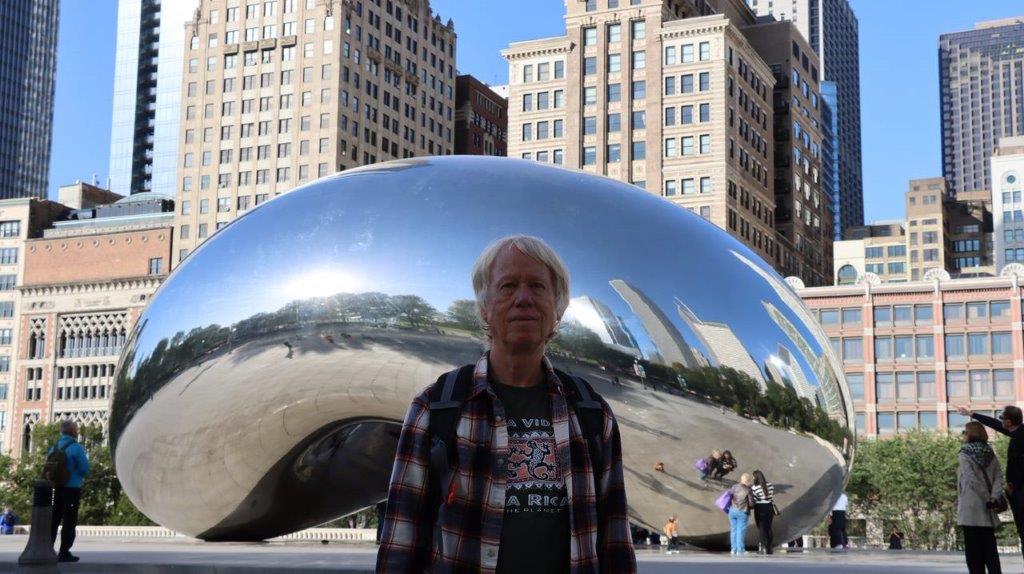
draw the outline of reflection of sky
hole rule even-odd
[[[408,161],[397,168],[357,170],[297,189],[258,207],[215,235],[179,268],[156,296],[140,348],[151,349],[155,338],[213,323],[228,325],[260,312],[273,312],[295,297],[374,291],[421,296],[443,313],[455,299],[473,299],[469,270],[481,250],[495,238],[517,232],[542,236],[563,256],[571,272],[572,296],[588,295],[608,306],[614,314],[622,317],[646,356],[656,350],[642,324],[608,282],[623,279],[657,303],[690,345],[707,356],[708,352],[678,315],[673,301],[679,297],[701,320],[728,324],[760,366],[789,338],[768,315],[761,301],[768,301],[784,312],[819,354],[818,341],[765,277],[775,273],[748,249],[709,222],[633,186],[554,167],[503,158],[460,157],[425,161]],[[815,370],[803,364],[809,376]]]

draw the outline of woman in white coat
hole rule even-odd
[[[993,502],[1003,495],[1003,476],[996,456],[988,442],[988,436],[984,426],[977,422],[971,421],[966,424],[963,436],[964,443],[959,452],[959,460],[957,472],[958,486],[957,523],[963,530],[966,560],[969,574],[986,574],[1002,574],[997,549],[995,531],[1000,523],[997,513],[993,508]]]

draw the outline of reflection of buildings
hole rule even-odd
[[[610,280],[610,285],[623,299],[641,322],[648,335],[666,364],[678,363],[688,368],[694,368],[706,365],[706,361],[695,353],[669,318],[646,294],[621,279]]]
[[[779,344],[776,354],[770,356],[765,366],[768,373],[772,380],[778,384],[791,387],[800,398],[806,398],[815,403],[817,398],[814,386],[810,384],[802,368],[792,355],[788,348],[783,345]]]
[[[641,353],[637,342],[620,317],[616,316],[607,305],[588,296],[582,296],[570,299],[568,311],[572,318],[597,335],[603,343],[622,352],[639,357]]]
[[[676,306],[678,313],[700,340],[709,356],[709,360],[717,366],[723,366],[732,368],[747,374],[756,381],[763,391],[767,387],[762,373],[747,350],[731,328],[723,323],[708,322],[701,319],[686,305],[677,299]]]
[[[821,404],[828,414],[833,417],[840,416],[844,413],[840,387],[833,371],[829,366],[824,350],[820,355],[816,355],[807,341],[792,322],[773,304],[766,301],[761,301],[769,315],[796,345],[799,352],[806,363],[810,365],[818,382],[817,390],[811,388],[809,398],[814,402],[814,395],[817,394]],[[800,368],[791,356],[790,364]]]

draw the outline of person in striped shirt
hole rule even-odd
[[[759,553],[772,554],[774,547],[772,533],[772,523],[775,515],[774,494],[773,484],[767,480],[761,470],[753,471],[754,483],[751,490],[754,500],[754,516],[759,535]]]

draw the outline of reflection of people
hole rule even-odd
[[[731,487],[732,499],[728,514],[730,522],[730,532],[731,554],[736,555],[745,555],[745,544],[744,540],[750,512],[754,504],[754,500],[750,488],[753,481],[751,474],[741,474],[740,482]]]
[[[60,425],[61,436],[48,452],[48,459],[57,449],[64,453],[68,478],[64,484],[55,487],[51,527],[51,541],[56,542],[58,526],[63,522],[58,562],[76,562],[80,559],[69,552],[75,540],[82,484],[90,469],[88,458],[84,449],[77,441],[78,429],[76,422],[65,420]]]
[[[846,516],[848,504],[848,498],[846,494],[842,493],[833,508],[831,516],[831,523],[829,531],[831,548],[848,548],[848,540],[846,530]]]
[[[774,494],[774,485],[767,480],[761,470],[755,470],[753,474],[754,482],[751,489],[754,500],[754,517],[758,530],[760,547],[759,552],[772,555],[774,547],[772,533],[772,523],[775,515]]]
[[[712,472],[712,478],[720,480],[737,467],[737,461],[729,450],[723,451],[721,456],[714,464]]]
[[[987,432],[979,422],[971,421],[966,424],[963,435],[964,443],[958,454],[957,480],[958,484],[957,524],[963,528],[965,556],[969,573],[976,574],[997,573],[1001,572],[995,530],[1000,524],[998,514],[993,508],[993,500],[1002,493],[1003,478],[998,461],[988,441]],[[890,534],[890,548],[895,537]],[[898,537],[896,541],[902,547]]]
[[[1019,407],[1011,405],[1004,408],[999,420],[988,416],[973,412],[962,406],[957,409],[962,416],[969,416],[976,421],[1005,435],[1009,436],[1006,458],[1005,487],[1009,505],[1021,543],[1022,552],[1024,552],[1024,429],[1022,412]]]
[[[671,516],[665,526],[664,531],[667,541],[666,554],[678,553],[679,542],[678,535],[677,516]]]
[[[472,276],[478,312],[491,347],[476,363],[446,374],[412,400],[399,438],[377,564],[377,572],[472,571],[507,572],[637,572],[630,536],[618,424],[607,403],[584,381],[554,370],[546,355],[548,341],[554,336],[569,299],[569,275],[559,256],[539,238],[516,236],[500,239],[485,249],[475,264]],[[479,446],[472,460],[460,461],[455,430],[459,437]]]
[[[889,544],[888,548],[891,550],[902,550],[902,543],[904,536],[904,534],[898,530],[897,526],[893,526],[890,532],[888,539]],[[974,572],[973,570],[970,572]]]
[[[707,486],[706,480],[708,476],[717,466],[721,457],[721,452],[717,450],[713,450],[710,456],[698,459],[695,463],[695,467],[698,472],[698,479]]]
[[[10,535],[14,533],[14,527],[17,523],[17,516],[13,513],[9,507],[5,507],[3,512],[0,516],[0,534],[5,535]]]

